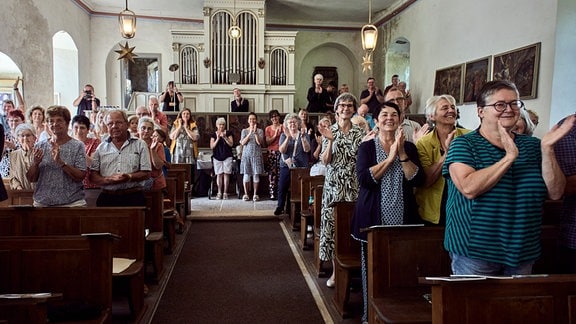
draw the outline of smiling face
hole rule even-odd
[[[342,100],[338,103],[337,110],[338,117],[345,120],[351,118],[355,112],[354,102],[351,100]]]
[[[41,124],[44,120],[44,116],[45,118],[43,111],[40,109],[34,109],[31,113],[31,121],[35,124]]]
[[[519,109],[512,109],[508,104],[506,108],[503,112],[499,112],[492,106],[478,107],[478,113],[484,125],[489,126],[496,126],[499,121],[506,130],[511,130],[516,124],[520,115]],[[486,105],[491,105],[497,102],[505,102],[507,103],[519,99],[518,93],[515,90],[503,89],[495,92],[486,98]]]
[[[146,141],[151,139],[154,132],[154,126],[152,123],[148,122],[141,122],[139,128],[139,136],[141,139]]]
[[[31,130],[25,129],[26,130],[21,130],[17,135],[17,139],[18,141],[21,145],[24,150],[28,150],[32,148],[33,147],[36,140],[36,137]]]
[[[398,128],[400,124],[400,116],[397,110],[391,107],[385,106],[380,111],[378,118],[378,127],[381,132],[395,132]]]
[[[87,137],[89,129],[82,123],[75,122],[72,127],[73,129],[73,134],[74,138],[80,140],[80,141],[84,141]]]
[[[68,124],[63,116],[49,116],[47,120],[51,132],[57,136],[61,136],[68,133]]]
[[[447,100],[445,99],[440,99],[436,104],[435,112],[431,119],[437,124],[452,125],[456,125],[457,114],[456,107]]]
[[[251,114],[250,114],[248,118],[248,122],[250,126],[255,126],[257,123],[257,117],[255,115]]]

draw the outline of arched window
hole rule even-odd
[[[212,18],[212,33],[211,42],[212,64],[212,84],[227,84],[231,83],[244,84],[256,84],[257,59],[256,46],[257,25],[255,17],[251,13],[245,12],[239,14],[236,22],[242,31],[242,36],[237,39],[230,38],[228,34],[228,30],[233,24],[233,20],[228,12],[221,11],[214,14]]]
[[[198,84],[198,53],[195,47],[189,46],[184,46],[181,51],[181,60],[180,64],[181,68],[181,84]]]
[[[271,85],[287,85],[287,55],[285,49],[277,48],[279,49],[274,49],[271,53],[270,57],[271,61],[270,67]]]

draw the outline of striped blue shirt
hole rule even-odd
[[[477,170],[491,166],[503,158],[506,152],[490,143],[476,130],[454,139],[449,149],[442,171],[448,186],[448,196],[446,209],[446,226],[444,246],[449,251],[466,257],[504,264],[514,267],[522,263],[536,260],[540,255],[540,231],[542,206],[547,194],[546,186],[542,177],[540,139],[523,135],[516,135],[515,140],[519,155],[512,165],[493,188],[472,200],[466,198],[456,187],[450,177],[448,169],[452,163],[463,163]]]

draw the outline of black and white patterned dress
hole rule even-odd
[[[357,151],[364,135],[364,130],[354,124],[347,134],[343,133],[336,122],[331,128],[334,138],[332,145],[332,158],[326,169],[325,181],[323,189],[321,218],[320,235],[320,260],[325,261],[332,260],[334,253],[334,226],[333,207],[328,207],[332,202],[341,201],[356,201],[358,194],[359,186],[356,171],[356,167]],[[328,141],[323,138],[322,147],[322,153],[326,148]]]

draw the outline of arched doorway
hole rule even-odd
[[[14,99],[13,85],[18,78],[22,78],[22,72],[13,60],[7,55],[1,52],[0,53],[0,101],[6,99]],[[24,83],[22,80],[20,86],[19,84],[20,91],[24,96]]]
[[[58,31],[53,37],[53,67],[54,89],[54,103],[68,107],[72,115],[76,115],[76,108],[72,106],[73,101],[78,97],[80,87],[84,86],[79,84],[78,49],[71,36],[66,31]]]
[[[405,81],[408,89],[410,85],[409,78],[410,80],[410,42],[404,36],[396,39],[391,43],[389,45],[386,53],[385,62],[385,78],[383,86],[390,84],[393,75],[398,75],[401,81]]]

